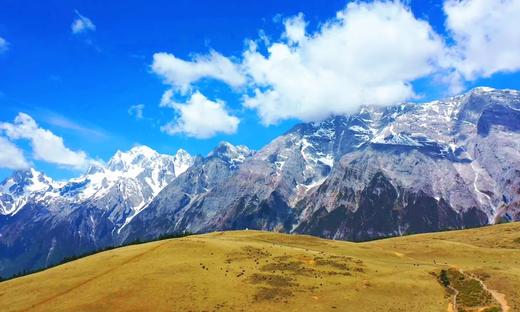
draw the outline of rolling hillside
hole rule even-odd
[[[291,235],[254,231],[218,232],[125,247],[94,255],[35,274],[0,283],[0,306],[3,311],[138,311],[142,310],[167,311],[520,311],[520,222],[468,230],[410,236],[360,243],[325,240],[307,236]]]

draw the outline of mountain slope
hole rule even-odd
[[[174,180],[159,193],[150,204],[125,227],[120,230],[120,242],[130,242],[137,239],[144,240],[152,239],[166,233],[176,233],[186,231],[185,219],[198,217],[191,215],[192,211],[186,209],[192,203],[218,185],[223,183],[230,178],[242,163],[254,154],[246,146],[234,146],[226,142],[222,142],[206,157],[197,159],[186,172]]]
[[[493,223],[497,220],[518,220],[520,200],[520,132],[518,128],[520,121],[520,92],[512,90],[496,90],[488,88],[476,88],[468,93],[441,101],[419,104],[406,103],[391,107],[365,107],[357,115],[332,117],[320,123],[300,124],[276,139],[241,164],[232,177],[214,185],[205,192],[183,203],[181,223],[173,229],[180,231],[202,232],[246,228],[311,234],[325,237],[352,240],[364,240],[413,233],[472,227]],[[153,201],[155,211],[168,211],[169,220],[181,218],[175,215],[179,205],[166,201]],[[154,218],[163,219],[159,212]],[[164,193],[178,191],[165,189]]]
[[[409,108],[412,113],[396,114],[393,121],[383,128],[365,149],[343,155],[328,179],[312,194],[299,204],[303,219],[295,231],[303,233],[311,233],[340,239],[363,240],[395,235],[480,226],[503,218],[518,220],[520,173],[520,134],[516,126],[520,121],[520,115],[511,112],[520,112],[520,94],[515,91],[501,91],[479,88],[467,94],[441,102],[434,102]],[[496,111],[508,111],[511,118],[505,118]],[[483,123],[487,130],[482,134]],[[517,121],[513,126],[511,117]]]
[[[44,311],[52,307],[52,311],[133,311],[137,310],[174,311],[281,311],[294,310],[331,311],[447,311],[453,298],[437,279],[443,271],[460,270],[466,280],[476,282],[478,277],[487,289],[493,290],[499,301],[487,290],[479,286],[478,290],[489,300],[484,304],[478,298],[465,302],[465,289],[461,288],[457,302],[459,308],[474,312],[480,303],[488,307],[509,307],[511,312],[520,310],[520,266],[517,260],[520,255],[519,223],[470,230],[410,236],[365,243],[355,243],[325,240],[312,237],[252,231],[222,232],[161,241],[116,249],[71,262],[42,272],[0,283],[0,303],[5,311]]]
[[[520,220],[520,91],[477,88],[459,96],[423,104],[407,103],[386,107],[368,106],[349,116],[333,116],[321,122],[299,124],[257,151],[223,142],[205,157],[193,158],[181,149],[175,156],[161,155],[146,147],[137,147],[125,153],[119,152],[105,165],[95,165],[82,177],[63,182],[56,182],[33,170],[16,173],[0,185],[0,273],[7,275],[52,264],[68,256],[80,254],[106,246],[156,238],[161,235],[188,231],[198,233],[222,230],[253,229],[309,234],[329,238],[359,241],[391,236],[480,226],[497,222]]]

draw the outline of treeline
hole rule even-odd
[[[189,236],[194,234],[190,232],[183,232],[177,233],[163,234],[154,239],[148,240],[141,240],[137,239],[133,241],[123,244],[119,245],[109,246],[91,251],[83,253],[79,255],[68,256],[64,258],[60,261],[51,265],[44,267],[40,269],[32,270],[24,270],[20,272],[5,278],[0,275],[0,282],[9,280],[31,274],[37,273],[60,265],[82,258],[95,254],[106,251],[116,249],[122,247],[141,244],[146,243],[163,240],[175,238],[179,238]]]

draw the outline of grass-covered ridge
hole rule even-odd
[[[440,272],[446,272],[446,281],[459,291],[457,311],[468,308],[482,295],[489,311],[503,308],[494,297],[502,298],[510,311],[520,311],[520,243],[515,241],[520,235],[520,224],[506,224],[477,229],[410,236],[363,243],[353,243],[319,239],[314,237],[253,231],[220,232],[165,240],[115,249],[70,262],[48,270],[0,283],[0,306],[7,311],[48,311],[128,311],[135,310],[175,311],[447,311],[454,297],[440,282]],[[472,277],[478,278],[485,285],[480,287]],[[467,300],[467,306],[460,305]]]
[[[160,235],[159,237],[146,241],[137,240],[133,241],[120,245],[113,246],[109,246],[80,254],[78,255],[73,255],[66,257],[57,263],[48,266],[37,270],[27,271],[23,271],[13,275],[6,277],[0,276],[0,282],[5,281],[40,272],[63,264],[93,255],[98,253],[128,246],[142,244],[157,241],[163,240],[183,237],[188,236],[193,234],[189,232],[184,232],[180,233],[172,233]]]

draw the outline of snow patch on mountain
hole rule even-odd
[[[97,163],[92,164],[85,174],[80,177],[63,182],[55,182],[41,173],[33,169],[17,172],[0,184],[0,213],[6,215],[13,215],[29,201],[42,201],[49,205],[59,206],[65,204],[88,205],[107,210],[112,209],[110,213],[113,217],[115,223],[126,224],[138,213],[169,183],[176,177],[186,171],[194,163],[194,158],[181,148],[174,156],[160,154],[148,147],[143,145],[134,147],[127,152],[117,151],[113,157],[105,164]],[[123,216],[122,222],[117,220]]]
[[[35,195],[43,196],[47,191],[51,190],[58,185],[53,180],[32,168],[27,170],[16,171],[12,176],[3,181],[0,185],[0,214],[7,215],[14,215]]]

